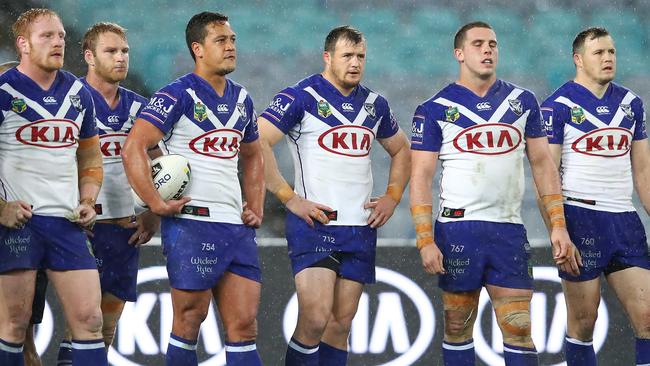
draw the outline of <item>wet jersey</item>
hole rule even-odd
[[[163,149],[166,153],[182,155],[188,159],[192,172],[192,179],[184,194],[193,199],[177,217],[206,221],[241,224],[242,202],[241,188],[238,178],[238,160],[241,143],[251,143],[259,138],[255,112],[252,100],[245,88],[231,80],[227,80],[223,96],[218,95],[209,83],[194,73],[179,78],[154,94],[139,116],[161,130],[165,135],[163,139]]]
[[[293,159],[295,171],[294,188],[298,195],[309,200],[329,206],[335,210],[328,225],[339,226],[359,226],[366,225],[371,210],[363,208],[369,202],[373,185],[373,180],[369,153],[374,140],[391,137],[398,131],[398,125],[392,114],[387,101],[380,95],[361,85],[357,86],[350,95],[344,96],[327,80],[318,74],[307,78],[277,94],[262,115],[266,119],[287,135],[286,139]]]
[[[645,114],[642,101],[639,97],[624,87],[611,83],[602,98],[598,98],[580,84],[569,81],[553,93],[542,105],[542,112],[550,144],[562,145],[561,171],[563,195],[566,204],[603,211],[616,212],[634,211],[632,200],[633,183],[631,168],[630,152],[632,141],[646,139]]]
[[[127,89],[119,87],[119,103],[113,110],[109,107],[103,96],[82,78],[81,80],[92,95],[96,113],[96,122],[98,129],[100,141],[100,147],[103,159],[104,180],[96,202],[97,220],[126,217],[134,214],[134,201],[130,186],[126,176],[122,161],[121,152],[128,133],[132,127],[134,121],[139,112],[147,103],[147,99]]]
[[[443,222],[471,220],[512,223],[522,223],[520,211],[524,188],[523,157],[526,137],[536,138],[545,136],[539,108],[535,97],[531,92],[509,83],[497,79],[484,97],[479,97],[468,89],[455,83],[449,85],[417,108],[412,123],[411,149],[438,153],[442,164],[440,187],[440,205],[438,221]]]
[[[90,93],[75,76],[65,71],[59,70],[54,81],[48,90],[44,90],[31,79],[14,68],[0,75],[0,195],[7,201],[22,200],[33,206],[32,212],[37,215],[63,217],[78,206],[79,197],[76,153],[79,139],[90,138],[97,134],[94,118],[94,108]]]

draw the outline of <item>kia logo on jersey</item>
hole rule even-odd
[[[595,130],[578,138],[570,147],[575,151],[584,154],[593,156],[612,157],[617,157],[625,155],[629,152],[632,138],[632,133],[627,129],[616,127],[609,127]]]
[[[79,127],[73,121],[64,119],[43,119],[24,125],[17,130],[15,135],[17,140],[24,144],[47,148],[64,148],[76,144],[79,133]]]
[[[240,142],[243,136],[241,131],[232,129],[215,129],[207,132],[190,141],[189,146],[191,150],[199,154],[215,158],[224,159],[231,159],[237,156],[239,152]]]
[[[458,150],[465,152],[486,155],[496,155],[509,153],[517,148],[520,144],[522,140],[522,134],[517,128],[511,125],[503,123],[492,123],[488,124],[482,124],[473,126],[463,130],[454,138],[453,143]]]
[[[112,134],[103,134],[99,135],[100,141],[100,149],[104,157],[108,158],[121,157],[121,150],[128,134],[124,133],[114,133]]]
[[[374,136],[374,132],[366,127],[353,125],[342,125],[331,128],[319,136],[318,142],[321,147],[327,151],[335,154],[353,157],[363,157],[368,155]]]

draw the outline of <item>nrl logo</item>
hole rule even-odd
[[[13,98],[11,102],[11,110],[16,113],[21,113],[25,111],[27,107],[27,106],[24,100],[20,98]]]
[[[200,102],[196,102],[194,106],[194,119],[200,122],[204,121],[207,117],[207,109],[205,105]]]
[[[631,105],[629,104],[620,104],[621,111],[622,110],[625,114],[627,119],[633,120],[634,118],[634,113],[631,108]]]
[[[376,112],[374,104],[370,103],[364,103],[364,108],[365,110],[372,119],[376,119]]]
[[[320,100],[317,105],[318,113],[321,117],[326,118],[331,115],[331,111],[330,106],[328,102],[324,100]]]
[[[580,107],[576,106],[571,108],[571,121],[576,124],[580,124],[584,121],[586,117],[585,117],[583,109]]]
[[[510,99],[508,100],[510,107],[510,108],[517,116],[521,116],[523,113],[523,108],[520,100],[516,99]]]
[[[460,115],[460,114],[457,107],[454,107],[450,106],[445,112],[445,120],[452,123],[459,119]]]
[[[81,103],[81,99],[79,95],[70,95],[69,98],[70,102],[77,112],[82,112],[83,108],[82,104]]]
[[[247,120],[247,114],[246,109],[244,103],[237,103],[236,106],[241,116],[241,118],[243,121]]]

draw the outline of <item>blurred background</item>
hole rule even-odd
[[[246,86],[252,95],[258,111],[262,111],[277,91],[309,75],[322,71],[321,55],[325,36],[335,26],[349,24],[364,32],[368,40],[367,63],[364,84],[387,97],[403,129],[410,134],[411,117],[416,106],[455,79],[458,66],[453,57],[453,36],[460,25],[473,20],[488,21],[496,31],[500,50],[498,76],[535,92],[540,102],[564,82],[573,77],[571,46],[575,34],[587,26],[604,26],[613,34],[618,53],[617,82],[633,90],[646,101],[650,95],[650,81],[648,37],[650,30],[650,2],[639,0],[594,0],[585,3],[561,0],[490,1],[450,0],[429,1],[419,0],[404,1],[284,0],[267,1],[161,0],[120,1],[66,0],[42,1],[6,0],[0,4],[0,61],[16,59],[9,27],[20,13],[30,7],[41,6],[52,8],[60,14],[68,33],[65,68],[78,75],[86,74],[79,41],[87,28],[98,21],[113,21],[127,28],[131,50],[129,78],[124,85],[148,97],[156,90],[177,77],[192,71],[193,63],[185,44],[184,29],[192,14],[207,10],[226,13],[237,35],[238,51],[238,69],[229,77]],[[408,211],[408,200],[406,195],[394,217],[380,232],[380,237],[411,239],[414,235]],[[283,237],[283,210],[272,194],[267,201],[265,223],[258,237]],[[530,190],[526,194],[522,214],[532,240],[543,239],[546,235],[533,198]],[[372,153],[376,195],[383,193],[386,184],[389,162],[384,150],[376,146]],[[284,144],[277,146],[281,168],[287,177],[293,178],[291,160]]]

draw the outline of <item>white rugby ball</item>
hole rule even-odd
[[[174,154],[164,155],[155,159],[151,163],[151,173],[154,186],[164,201],[168,200],[180,198],[189,184],[191,179],[191,169],[188,161],[184,156]],[[134,196],[136,204],[143,207],[147,206],[134,191]]]

